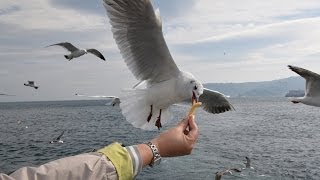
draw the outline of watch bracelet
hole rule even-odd
[[[148,142],[144,144],[148,145],[152,152],[153,156],[152,160],[149,165],[149,166],[153,167],[155,160],[157,159],[161,160],[161,156],[159,152],[157,147],[153,144],[151,143],[153,142]]]

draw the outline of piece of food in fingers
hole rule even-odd
[[[201,102],[195,102],[197,103],[193,103],[190,110],[188,114],[188,116],[193,115],[195,114],[196,108],[200,107],[202,104]]]

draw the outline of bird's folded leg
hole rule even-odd
[[[151,109],[149,115],[147,119],[147,123],[148,122],[151,120],[153,108],[153,105],[151,105]]]
[[[159,128],[158,129],[159,131],[162,126],[161,123],[161,111],[162,111],[160,108],[160,112],[158,117],[157,118],[156,123],[155,121],[155,126]]]

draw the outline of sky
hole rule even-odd
[[[320,0],[303,1],[299,0],[271,0],[267,1],[247,0],[238,1],[230,0],[152,0],[154,9],[159,8],[162,20],[164,36],[171,53],[179,69],[193,73],[197,79],[204,83],[212,83],[264,81],[297,76],[287,68],[288,64],[299,66],[320,73],[320,8]],[[0,0],[0,92],[16,96],[0,96],[0,102],[17,101],[36,101],[80,99],[76,94],[119,96],[122,89],[131,87],[138,82],[129,70],[123,60],[112,36],[110,24],[101,0],[30,0],[26,1],[16,0]],[[69,61],[62,56],[69,53],[60,47],[45,47],[49,45],[68,41],[80,48],[96,48],[106,57],[106,63],[91,54]],[[34,80],[39,87],[38,91],[22,85],[29,80]]]

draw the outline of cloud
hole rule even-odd
[[[89,13],[84,13],[80,11],[67,9],[68,8],[54,8],[48,0],[39,1],[35,0],[25,1],[9,0],[5,0],[2,2],[4,9],[12,9],[12,7],[16,7],[14,13],[3,13],[0,17],[0,23],[5,24],[9,24],[18,26],[25,29],[39,30],[50,30],[73,31],[83,31],[89,29],[94,29],[98,28],[105,27],[105,19],[100,15],[93,14]]]
[[[20,10],[19,6],[13,5],[5,8],[1,8],[0,11],[0,16],[3,15],[12,13],[16,11],[19,11]]]
[[[186,43],[176,44],[176,49],[180,50],[184,53],[190,53],[194,54],[198,56],[202,54],[206,56],[211,53],[215,53],[218,49],[218,53],[225,55],[222,53],[232,51],[241,52],[245,50],[250,51],[276,45],[293,43],[298,41],[301,42],[301,48],[306,46],[306,42],[310,42],[307,47],[313,46],[318,44],[318,35],[317,29],[320,28],[320,18],[307,18],[305,19],[294,20],[271,24],[259,26],[255,26],[250,29],[237,32],[228,33],[220,35],[209,37],[205,39],[200,39],[195,41],[191,41]],[[299,44],[295,43],[296,48]]]
[[[103,6],[102,5],[102,0],[92,0],[88,1],[70,0],[49,0],[49,3],[54,7],[60,9],[71,9],[75,11],[79,11],[84,13],[87,14],[94,14],[98,15],[105,14],[105,11]]]
[[[183,43],[208,38],[206,37],[218,36],[241,31],[248,30],[256,26],[260,26],[282,22],[282,21],[293,20],[304,18],[317,17],[320,11],[320,2],[315,0],[308,1],[290,0],[284,0],[280,2],[275,0],[259,2],[252,0],[236,1],[228,0],[222,1],[200,0],[195,2],[192,9],[189,11],[185,11],[185,15],[174,18],[164,23],[164,27],[166,38],[169,41],[175,43]]]
[[[196,0],[173,0],[175,1],[169,0],[153,0],[152,2],[154,9],[159,8],[160,10],[162,19],[166,21],[167,20],[173,19],[177,18],[181,16],[182,17],[193,8],[193,7],[196,2]]]
[[[242,82],[246,79],[245,81],[253,81],[277,79],[283,77],[290,76],[290,72],[286,70],[286,65],[291,64],[297,64],[307,67],[311,65],[319,64],[316,60],[320,52],[320,38],[318,30],[320,27],[320,16],[313,18],[304,18],[273,23],[265,25],[253,26],[240,31],[230,32],[192,41],[176,42],[171,44],[170,47],[173,57],[181,57],[185,60],[175,60],[179,62],[187,61],[188,66],[181,66],[190,71],[195,71],[199,78],[207,82]],[[271,72],[280,72],[278,73],[269,73]]]

